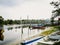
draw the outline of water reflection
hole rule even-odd
[[[14,27],[9,27],[8,30],[12,30],[13,28]]]
[[[4,25],[4,30],[3,29],[2,30],[0,30],[0,40],[2,40],[2,41],[0,41],[0,45],[5,45],[5,44],[9,45],[10,43],[13,43],[13,42],[19,42],[20,44],[21,38],[23,40],[23,39],[30,37],[39,33],[42,32],[43,30],[40,29],[38,30],[38,29],[32,29],[30,30],[30,28],[27,27],[26,28],[21,28],[20,25]],[[9,28],[9,31],[8,28]],[[3,40],[5,40],[3,41]],[[2,32],[2,33],[1,33]]]
[[[4,39],[4,38],[3,31],[4,33],[3,27],[0,26],[0,41],[3,41]]]

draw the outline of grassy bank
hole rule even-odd
[[[51,28],[41,33],[40,35],[46,36],[49,35],[54,32],[58,30],[57,29],[53,27],[51,27]]]

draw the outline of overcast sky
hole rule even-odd
[[[50,2],[53,0],[0,0],[0,16],[3,16],[5,20],[6,19],[20,19],[21,16],[23,20],[24,19],[27,19],[27,16],[29,16],[29,19],[47,19],[51,17],[52,13],[51,13],[53,9],[53,8],[50,4]]]

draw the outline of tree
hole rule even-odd
[[[52,17],[51,16],[51,21],[53,25],[54,19],[55,18],[58,16],[60,16],[60,9],[59,5],[60,7],[60,2],[58,1],[56,2],[51,2],[50,4],[54,6],[54,8],[57,8],[51,12],[55,15]]]
[[[4,19],[1,15],[0,17],[0,26],[3,26],[4,22]]]
[[[54,25],[54,18],[52,16],[51,20],[51,24]]]

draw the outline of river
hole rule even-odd
[[[23,27],[23,31],[22,33],[22,28],[16,28],[20,26],[21,25],[4,25],[3,27],[4,33],[3,31],[2,37],[0,37],[1,38],[2,38],[0,41],[0,45],[11,45],[13,41],[14,42],[19,42],[24,39],[32,36],[42,32],[44,30],[38,29],[40,30],[36,29],[29,29],[28,27],[24,28]],[[12,29],[7,29],[10,27],[12,27]],[[17,43],[17,45],[18,45],[18,44]]]

